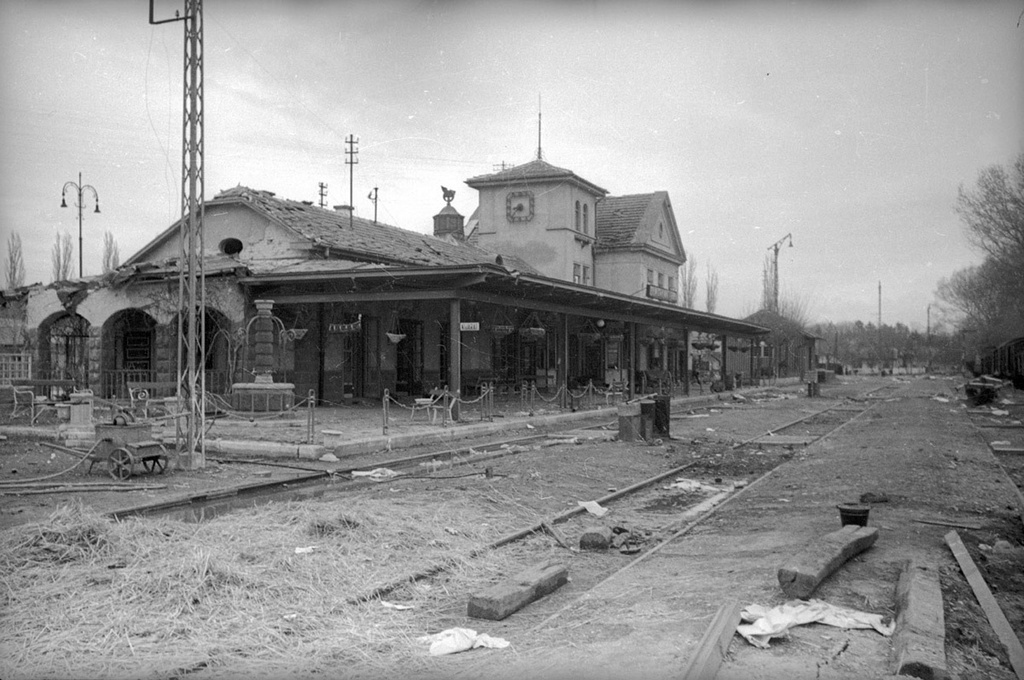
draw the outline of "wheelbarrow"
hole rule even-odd
[[[167,452],[162,443],[151,439],[151,427],[147,424],[118,425],[96,425],[97,442],[90,455],[89,473],[96,463],[106,462],[108,473],[116,480],[127,480],[135,473],[136,465],[140,464],[146,473],[162,473],[166,471],[169,459]]]

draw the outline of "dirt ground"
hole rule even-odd
[[[957,530],[1019,636],[1024,629],[1024,533],[1009,476],[1024,484],[1024,455],[992,454],[985,441],[1020,441],[1016,430],[975,426],[1019,421],[1021,406],[1001,404],[1007,415],[968,414],[951,380],[877,381],[850,380],[825,385],[818,400],[792,394],[673,413],[671,438],[654,445],[611,441],[614,430],[582,429],[575,440],[489,460],[490,478],[477,466],[426,465],[418,474],[380,483],[354,496],[322,488],[316,497],[211,521],[204,532],[232,537],[201,545],[199,534],[166,550],[204,549],[206,561],[267,593],[256,609],[237,612],[255,632],[265,623],[277,632],[257,645],[221,632],[221,644],[212,644],[207,626],[234,606],[214,597],[188,611],[193,631],[163,640],[159,656],[140,653],[160,622],[143,613],[121,631],[126,642],[110,641],[110,630],[58,630],[67,612],[50,610],[53,592],[36,593],[42,626],[12,617],[47,572],[98,603],[122,598],[132,574],[93,566],[31,564],[7,578],[6,613],[0,613],[0,650],[16,662],[0,667],[2,677],[84,677],[75,671],[92,670],[106,677],[296,677],[343,672],[346,677],[418,677],[657,678],[678,676],[716,610],[727,599],[772,606],[786,601],[774,577],[777,566],[810,538],[839,528],[837,504],[872,494],[870,525],[880,527],[880,542],[832,576],[814,595],[818,600],[892,617],[896,579],[905,560],[913,557],[937,565],[943,581],[949,667],[962,678],[1013,678],[1008,659],[942,539],[952,528],[923,522],[945,521],[982,527]],[[888,674],[889,639],[874,632],[812,625],[798,628],[763,651],[735,636],[719,678],[870,678]],[[74,500],[101,512],[225,486],[294,475],[299,471],[260,465],[213,465],[202,471],[132,478],[132,491],[0,496],[0,523],[8,546],[61,505]],[[384,599],[415,608],[383,611],[377,601],[352,606],[350,599],[452,554],[458,554],[657,474],[685,466],[679,473],[613,503],[602,519],[582,512],[556,526],[571,545],[586,528],[604,524],[625,537],[622,550],[571,552],[543,532],[432,576],[396,587]],[[569,566],[571,583],[500,623],[466,618],[467,595],[533,564],[554,559]],[[0,443],[0,481],[42,477],[75,462],[71,457],[30,440],[12,438]],[[419,636],[461,626],[510,640],[509,648],[431,658]],[[769,430],[837,406],[841,408],[786,430],[785,435],[815,437],[847,421],[837,433],[809,446],[752,441]],[[361,529],[342,535],[293,535],[298,517],[337,517],[340,511]],[[309,569],[307,613],[275,599],[300,569]],[[645,552],[679,532],[738,482],[744,488],[704,520],[645,559]],[[40,630],[80,640],[77,656],[48,652]],[[270,557],[310,542],[323,553],[298,566],[300,557]],[[284,638],[267,614],[281,608],[297,612]],[[106,482],[103,470],[87,476],[84,465],[68,475],[75,481]],[[139,525],[163,526],[170,542],[179,532],[158,520],[140,520]],[[256,521],[266,534],[291,543],[265,545]],[[96,581],[96,568],[113,576]]]

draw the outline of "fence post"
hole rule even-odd
[[[313,444],[315,436],[315,391],[311,388],[308,392],[307,401],[307,444]]]
[[[382,434],[387,436],[389,427],[389,402],[390,398],[389,389],[385,387],[382,400],[383,402],[382,414],[383,420],[383,429]]]

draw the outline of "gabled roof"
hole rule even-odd
[[[458,243],[355,216],[350,217],[348,213],[325,209],[308,203],[278,198],[271,192],[239,186],[219,193],[205,204],[207,209],[234,204],[244,205],[310,242],[312,248],[320,250],[326,257],[392,265],[425,266],[463,265],[496,262],[496,254],[465,242]],[[125,263],[132,264],[145,259],[146,253],[178,231],[176,223]]]
[[[597,239],[596,250],[608,250],[634,248],[641,248],[648,244],[647,235],[643,230],[648,216],[660,211],[665,207],[671,239],[678,250],[679,257],[684,260],[686,256],[677,230],[667,191],[658,191],[649,193],[607,197],[597,203],[595,231]]]
[[[608,194],[606,190],[580,177],[570,170],[554,166],[540,159],[536,159],[527,163],[502,170],[496,173],[476,176],[464,181],[468,186],[478,189],[483,187],[550,182],[568,182],[586,190],[593,194],[602,196]]]

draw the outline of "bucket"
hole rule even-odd
[[[870,510],[868,506],[848,504],[841,504],[837,506],[840,513],[841,525],[845,526],[847,525],[866,526]]]

